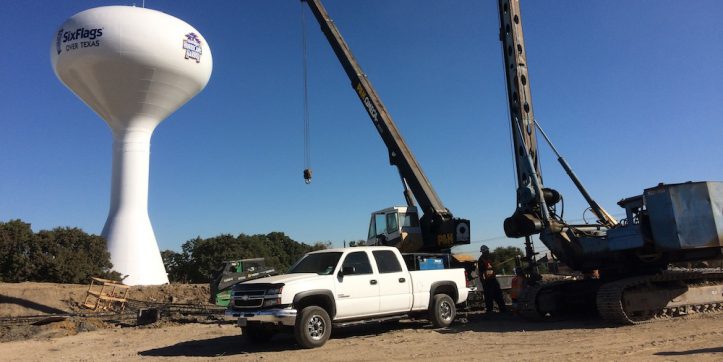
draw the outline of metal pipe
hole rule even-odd
[[[542,189],[542,185],[533,163],[531,156],[528,152],[525,152],[523,158],[529,170],[531,180],[540,209],[541,218],[546,227],[550,227],[550,217]],[[518,122],[512,122],[518,138],[522,139],[523,135]]]
[[[593,199],[574,172],[568,163],[560,154],[547,135],[536,120],[533,120],[534,124],[553,151],[558,158],[558,161],[573,182],[601,223],[608,227],[612,227],[619,222],[605,210]]]

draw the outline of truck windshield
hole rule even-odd
[[[341,252],[326,252],[324,253],[320,253],[308,254],[291,267],[288,273],[315,273],[321,275],[328,275],[332,274],[342,254]]]

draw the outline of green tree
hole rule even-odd
[[[204,239],[199,237],[188,241],[183,244],[181,253],[167,250],[162,253],[163,261],[171,281],[176,282],[204,283],[208,282],[212,273],[225,261],[255,258],[265,258],[266,264],[273,267],[282,272],[286,271],[299,257],[310,251],[328,248],[330,243],[317,242],[313,246],[297,242],[280,232],[273,232],[265,235],[261,234],[251,235],[241,234],[236,237],[226,234]]]
[[[509,246],[507,247],[497,247],[490,253],[495,271],[496,273],[501,274],[511,274],[514,272],[515,262],[515,256],[520,255],[524,255],[522,250],[520,248],[513,246]]]
[[[178,253],[172,250],[165,250],[161,252],[161,256],[170,281],[188,283],[190,279],[190,271],[192,268],[188,255],[183,253]]]
[[[35,274],[35,270],[37,266],[33,261],[34,234],[29,223],[28,224],[18,219],[5,222],[0,222],[0,281],[11,282],[17,282],[29,280]]]
[[[211,274],[218,266],[223,261],[244,258],[243,251],[237,239],[233,236],[229,234],[224,234],[207,239],[196,238],[194,242],[189,254],[193,266],[189,271],[189,279],[193,282],[208,282]]]
[[[352,240],[354,241],[350,241],[348,244],[349,247],[364,246],[365,246],[366,241],[364,240]]]
[[[37,233],[33,232],[30,224],[19,220],[12,220],[8,222],[0,222],[0,281],[13,282],[29,281],[67,283],[86,283],[91,276],[96,276],[112,279],[118,279],[121,275],[111,270],[110,256],[106,248],[106,240],[99,236],[88,234],[77,228],[62,227],[51,230],[43,230]]]
[[[111,271],[112,265],[109,252],[107,250],[106,240],[100,236],[88,234],[78,228],[60,227],[49,231],[43,230],[36,234],[36,246],[34,250],[35,259],[39,264],[33,279],[59,283],[85,283],[93,276],[112,279],[120,279],[120,274]]]

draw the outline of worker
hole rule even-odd
[[[482,284],[485,304],[487,314],[493,312],[494,301],[496,302],[500,312],[507,312],[507,308],[502,293],[501,288],[492,265],[489,248],[485,245],[481,245],[480,250],[481,254],[478,260],[479,277]]]

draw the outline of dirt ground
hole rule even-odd
[[[723,315],[700,315],[678,320],[668,320],[640,326],[613,327],[593,317],[574,321],[536,323],[524,321],[510,315],[472,314],[467,323],[456,323],[448,329],[433,329],[424,323],[407,321],[390,324],[359,326],[334,330],[332,337],[321,349],[299,350],[291,335],[277,334],[268,345],[252,345],[245,341],[235,326],[217,321],[205,320],[195,323],[162,322],[146,326],[132,326],[90,318],[70,319],[24,329],[25,335],[10,332],[11,328],[4,326],[0,333],[7,341],[0,343],[0,360],[41,361],[54,360],[85,361],[108,360],[193,360],[274,361],[304,360],[327,361],[430,360],[552,360],[556,361],[603,360],[664,360],[723,361]],[[72,312],[88,287],[35,283],[0,284],[0,317],[66,312]],[[135,297],[190,303],[206,303],[205,286],[175,286],[147,287],[136,290]]]

